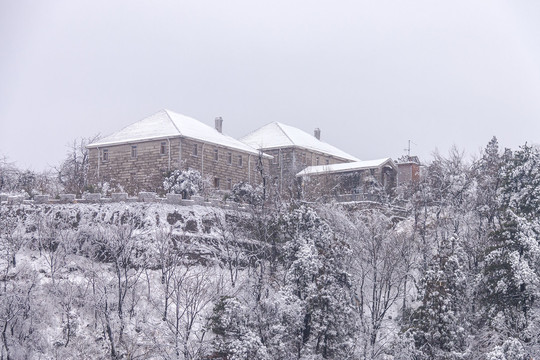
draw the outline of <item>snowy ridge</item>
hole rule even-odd
[[[256,130],[239,140],[254,148],[266,150],[271,149],[285,147],[298,147],[329,154],[342,159],[352,161],[360,161],[359,159],[329,144],[319,140],[313,136],[297,128],[277,122],[273,122]]]

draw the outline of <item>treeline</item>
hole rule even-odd
[[[212,217],[201,220],[207,227],[202,237],[187,236],[190,228],[173,225],[184,215],[160,217],[127,209],[103,217],[97,212],[89,217],[65,216],[43,205],[33,213],[5,206],[0,213],[0,227],[2,263],[0,325],[3,358],[40,358],[273,359],[449,359],[524,360],[539,357],[538,293],[540,282],[540,151],[526,145],[514,151],[501,151],[494,137],[476,161],[468,161],[455,149],[447,156],[435,155],[421,182],[397,189],[397,194],[382,205],[251,202],[249,212],[238,213],[216,209]],[[405,211],[394,212],[393,201],[405,207]]]
[[[85,192],[90,190],[87,181],[87,175],[89,163],[89,154],[86,145],[98,139],[99,135],[91,138],[82,138],[74,140],[69,146],[65,159],[55,166],[49,166],[46,170],[38,171],[27,169],[22,169],[17,166],[6,157],[0,157],[0,193],[13,194],[19,194],[31,199],[36,195],[46,194],[54,197],[62,193],[76,194],[78,196]]]

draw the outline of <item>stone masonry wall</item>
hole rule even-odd
[[[133,194],[142,191],[149,191],[158,192],[163,180],[163,176],[168,170],[185,169],[194,169],[210,180],[210,185],[214,188],[216,178],[219,178],[219,190],[229,190],[233,185],[242,181],[249,182],[255,185],[260,184],[262,180],[257,165],[259,160],[257,155],[191,139],[181,138],[172,138],[170,142],[170,158],[169,154],[169,140],[156,140],[103,147],[89,149],[89,185],[96,185],[102,182],[108,182],[113,186],[119,184],[126,192]],[[269,163],[268,159],[263,159],[263,166],[267,175]],[[108,152],[108,161],[103,161],[103,152],[106,148]],[[161,154],[161,143],[165,143],[165,153]],[[132,157],[132,146],[136,146],[136,156]],[[218,161],[214,157],[214,152],[217,148],[218,152]],[[193,154],[195,145],[197,145],[197,154]],[[243,158],[240,166],[239,156]],[[229,163],[229,152],[231,157]]]
[[[279,190],[282,195],[294,197],[298,194],[296,174],[309,166],[344,163],[349,162],[327,154],[306,149],[292,147],[279,149],[269,150],[265,150],[265,153],[274,156],[274,159],[269,161],[269,173],[272,182],[278,186]]]
[[[397,174],[396,170],[385,167],[383,168],[356,170],[347,172],[337,173],[312,175],[303,179],[302,184],[302,191],[304,199],[309,200],[317,200],[324,196],[331,196],[357,193],[355,192],[365,193],[369,192],[370,182],[366,179],[371,178],[377,181],[380,186],[389,194],[396,185],[396,178]]]
[[[259,160],[257,155],[244,152],[218,145],[185,138],[182,141],[182,168],[185,169],[189,168],[198,170],[204,177],[209,178],[213,187],[215,184],[215,179],[219,178],[219,190],[230,190],[233,185],[240,182],[249,182],[253,185],[257,185],[262,183],[262,179],[257,166]],[[262,159],[264,174],[268,173],[269,159]],[[215,158],[215,150],[218,156],[217,161]],[[197,147],[197,152],[195,155],[195,144]],[[241,164],[239,158],[242,157]]]
[[[98,152],[97,147],[89,150],[89,172],[88,176],[90,184],[95,185],[103,181],[108,182],[112,185],[120,184],[128,193],[135,193],[139,191],[157,191],[162,180],[163,173],[178,166],[179,162],[179,138],[169,140],[156,140],[100,147]],[[103,160],[103,154],[104,150],[108,150],[108,160]],[[163,142],[165,146],[165,153],[161,155],[161,146]],[[132,146],[136,147],[135,156],[132,156]],[[170,158],[169,155],[169,144],[170,146]]]

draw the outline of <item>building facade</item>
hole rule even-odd
[[[263,182],[261,174],[267,172],[271,156],[265,155],[243,143],[222,133],[222,118],[216,118],[216,127],[212,128],[192,118],[167,110],[163,110],[90,145],[89,146],[89,170],[88,177],[90,185],[97,186],[107,183],[114,187],[123,189],[130,194],[140,191],[160,191],[165,174],[171,171],[193,169],[199,171],[209,186],[217,190],[230,190],[235,183],[246,182],[256,185]]]
[[[398,168],[398,185],[411,184],[417,183],[420,181],[421,175],[420,169],[421,165],[418,157],[416,156],[406,155],[398,159],[396,163]]]
[[[216,117],[214,128],[194,119],[168,110],[162,110],[115,133],[89,145],[89,184],[97,189],[107,184],[116,191],[121,190],[133,194],[142,191],[161,192],[165,175],[175,170],[197,170],[202,176],[208,189],[224,191],[232,189],[234,185],[243,182],[256,186],[264,183],[267,195],[274,194],[288,198],[306,198],[315,199],[323,195],[354,194],[364,194],[375,184],[381,189],[387,190],[393,188],[398,180],[415,179],[417,173],[409,162],[400,167],[388,158],[370,161],[363,161],[327,143],[320,140],[320,130],[316,128],[313,135],[294,127],[277,122],[270,123],[237,140],[222,133],[223,120]]]
[[[355,157],[331,145],[320,140],[320,129],[315,129],[314,136],[294,127],[277,122],[273,122],[262,127],[242,138],[240,140],[250,146],[256,148],[273,157],[270,161],[268,176],[272,184],[276,187],[279,194],[289,197],[295,197],[302,196],[296,174],[310,166],[339,164],[360,160]]]
[[[315,200],[349,194],[355,195],[354,199],[359,200],[380,200],[381,196],[389,195],[395,187],[397,183],[398,168],[390,158],[374,160],[353,162],[331,165],[323,165],[307,167],[296,175],[301,185],[303,197],[309,200]]]

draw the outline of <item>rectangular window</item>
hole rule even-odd
[[[238,166],[241,167],[243,166],[243,159],[242,155],[238,155]]]
[[[107,162],[109,159],[109,154],[108,149],[103,149],[102,152],[102,160],[103,162]]]
[[[319,157],[316,157],[316,165],[319,165]]]
[[[219,158],[219,154],[218,149],[214,149],[214,161],[218,161]]]
[[[132,158],[136,158],[137,156],[137,146],[133,145],[135,146],[131,146],[131,156]]]
[[[161,142],[160,147],[160,153],[161,155],[165,155],[166,153],[166,142]]]
[[[230,151],[228,154],[228,164],[232,164],[232,154]]]
[[[326,165],[329,165],[329,159],[326,159]]]
[[[193,146],[193,150],[192,155],[194,156],[198,156],[198,144],[194,144]]]
[[[303,162],[302,160],[303,164],[307,164],[307,158],[305,153],[303,153],[302,156]]]
[[[230,179],[228,179],[227,184],[227,188],[228,190],[232,190],[232,180]]]
[[[214,178],[214,185],[215,189],[219,189],[220,187],[220,179],[218,178]]]
[[[273,158],[273,164],[278,164],[279,155],[279,151],[277,152],[276,153]]]

